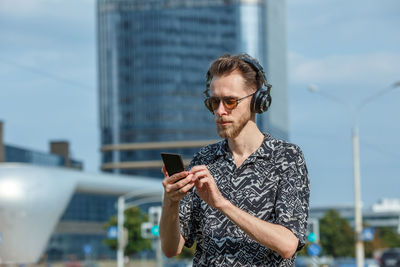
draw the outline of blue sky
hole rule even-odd
[[[353,111],[364,99],[400,80],[400,2],[396,0],[355,0],[351,1],[339,0],[287,0],[287,15],[290,134],[291,141],[300,145],[305,155],[310,173],[311,187],[311,205],[315,206],[353,204],[353,181],[351,133]],[[33,1],[15,0],[0,0],[0,118],[5,124],[5,143],[47,152],[49,140],[70,140],[72,147],[72,154],[75,158],[83,160],[87,171],[97,172],[100,163],[97,95],[95,9],[95,0],[37,0]],[[400,198],[400,125],[396,115],[400,113],[400,88],[376,99],[364,107],[359,118],[362,189],[362,199],[366,207],[383,197]],[[318,94],[307,91],[309,84],[314,84],[322,91],[346,102],[350,109]]]

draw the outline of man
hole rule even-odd
[[[235,56],[225,55],[212,62],[207,77],[205,106],[214,114],[218,134],[225,140],[205,147],[195,155],[187,171],[170,176],[163,167],[164,178],[163,183],[165,192],[160,227],[160,235],[163,251],[168,258],[180,254],[184,245],[191,247],[196,240],[196,249],[193,261],[193,266],[293,266],[296,252],[304,246],[308,213],[309,190],[308,173],[301,150],[295,145],[274,138],[268,134],[263,134],[258,128],[255,121],[256,113],[260,113],[268,109],[271,99],[269,93],[271,87],[267,82],[262,68],[255,59],[246,54],[240,54]],[[267,89],[261,87],[265,84]]]

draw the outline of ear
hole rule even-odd
[[[204,101],[204,103],[206,107],[210,112],[214,114],[214,112],[212,108],[211,104],[209,100],[209,98],[206,98]]]

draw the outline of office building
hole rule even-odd
[[[273,101],[271,109],[266,113],[257,117],[257,122],[260,128],[281,139],[288,139],[288,105],[287,101],[285,5],[285,1],[254,0],[97,0],[98,57],[99,104],[102,154],[102,170],[108,171],[161,177],[160,151],[178,152],[188,161],[201,146],[218,140],[212,115],[204,108],[202,92],[205,88],[205,76],[210,62],[222,54],[246,52],[259,59],[265,70],[269,81],[273,85],[272,94]]]

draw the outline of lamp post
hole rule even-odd
[[[362,238],[362,219],[361,196],[361,184],[360,167],[359,144],[358,117],[361,110],[367,104],[400,86],[400,80],[392,85],[379,91],[372,95],[366,98],[358,105],[354,111],[353,123],[352,132],[353,154],[353,166],[354,188],[354,208],[355,230],[355,243],[356,259],[357,267],[364,267],[364,246]],[[308,90],[314,93],[318,93],[323,96],[336,102],[344,105],[351,111],[350,105],[346,102],[341,99],[334,96],[328,93],[320,91],[317,86],[313,85],[308,86]]]
[[[157,197],[161,203],[163,199],[159,196],[160,192],[158,191],[134,191],[136,192],[131,192],[124,195],[119,196],[117,204],[118,209],[117,220],[117,227],[118,231],[117,238],[117,267],[124,267],[124,249],[127,241],[124,235],[124,224],[125,220],[124,211],[130,207],[148,203],[156,202]],[[162,258],[160,246],[159,241],[156,249],[157,263],[157,267],[162,265]],[[142,198],[135,201],[133,201],[127,204],[126,200],[130,198]]]

